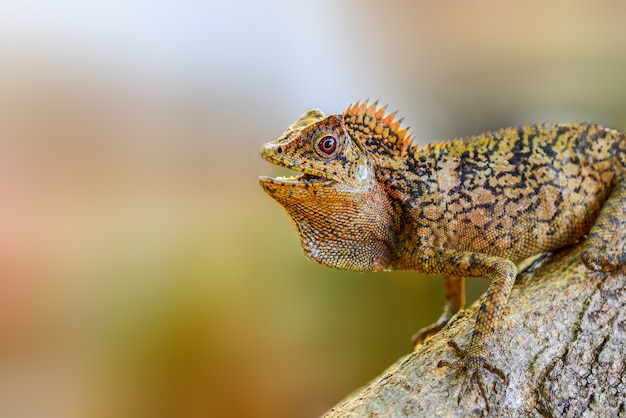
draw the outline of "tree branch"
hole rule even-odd
[[[519,276],[498,325],[487,361],[503,370],[507,376],[508,384],[501,382],[497,376],[488,376],[485,386],[492,416],[548,416],[563,417],[594,416],[615,416],[626,412],[626,278],[623,269],[611,274],[595,273],[585,268],[580,259],[581,243],[534,264]],[[375,416],[395,417],[418,416],[434,417],[487,415],[484,402],[475,384],[457,401],[463,375],[449,368],[437,368],[440,359],[456,360],[454,351],[446,345],[449,340],[456,340],[463,349],[468,345],[480,300],[454,317],[445,328],[411,354],[399,360],[383,374],[353,396],[341,402],[327,413],[325,417],[352,417]]]

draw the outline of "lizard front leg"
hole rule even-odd
[[[435,334],[445,326],[452,316],[465,306],[465,290],[464,282],[465,278],[462,276],[445,275],[444,280],[446,302],[443,312],[436,322],[421,329],[415,334],[412,336],[411,340],[414,346],[423,343],[426,339]]]
[[[487,413],[490,409],[483,383],[483,377],[486,372],[494,373],[506,382],[504,373],[487,362],[488,346],[494,334],[499,318],[508,298],[516,277],[517,271],[515,264],[510,260],[500,257],[477,253],[441,248],[429,250],[421,256],[420,267],[427,273],[455,276],[461,276],[484,277],[492,280],[480,307],[469,344],[466,350],[462,350],[453,340],[449,344],[460,358],[457,362],[443,360],[438,363],[438,367],[445,366],[464,370],[465,376],[458,397],[458,403],[472,381],[476,383],[482,396],[485,400]]]

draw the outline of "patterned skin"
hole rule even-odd
[[[310,259],[332,267],[357,271],[404,270],[445,275],[447,303],[440,320],[413,336],[416,344],[439,330],[464,305],[464,276],[490,278],[491,283],[482,301],[468,348],[463,350],[453,341],[448,342],[460,359],[454,362],[442,360],[437,365],[463,369],[465,376],[458,399],[474,381],[490,410],[482,380],[486,369],[506,381],[504,373],[486,361],[489,345],[517,274],[515,262],[574,243],[588,233],[581,258],[590,270],[609,272],[626,263],[626,255],[616,247],[626,224],[626,141],[624,133],[593,124],[537,124],[504,129],[419,148],[411,145],[412,138],[393,114],[385,115],[385,109],[366,102],[350,106],[340,115],[325,116],[320,110],[312,110],[302,116],[278,139],[261,147],[261,156],[272,163],[301,172],[301,176],[286,178],[259,177],[260,186],[286,209],[299,235],[304,252]]]

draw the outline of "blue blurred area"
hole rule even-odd
[[[285,212],[257,186],[256,176],[280,172],[257,156],[260,145],[275,138],[301,114],[313,106],[334,114],[360,99],[377,99],[397,110],[422,144],[516,124],[549,120],[599,122],[616,129],[626,129],[626,48],[625,3],[541,2],[506,4],[493,1],[439,3],[421,2],[157,1],[3,2],[0,13],[0,416],[95,417],[316,416],[410,351],[410,334],[439,317],[443,302],[442,281],[408,272],[364,274],[331,270],[305,259]],[[469,300],[479,297],[488,283],[469,280]]]

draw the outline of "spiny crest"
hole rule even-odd
[[[412,135],[408,132],[408,128],[400,128],[402,119],[395,119],[396,112],[385,114],[387,106],[377,107],[378,101],[371,103],[366,102],[358,102],[350,106],[344,111],[342,116],[347,130],[350,135],[362,142],[367,149],[373,152],[382,154],[385,153],[395,156],[405,156],[411,145],[413,139]]]
[[[419,149],[415,148],[415,153],[419,152],[423,152],[425,153],[430,151],[437,152],[449,148],[455,144],[460,140],[457,139],[450,140],[437,142],[435,142],[426,144],[423,148]]]

